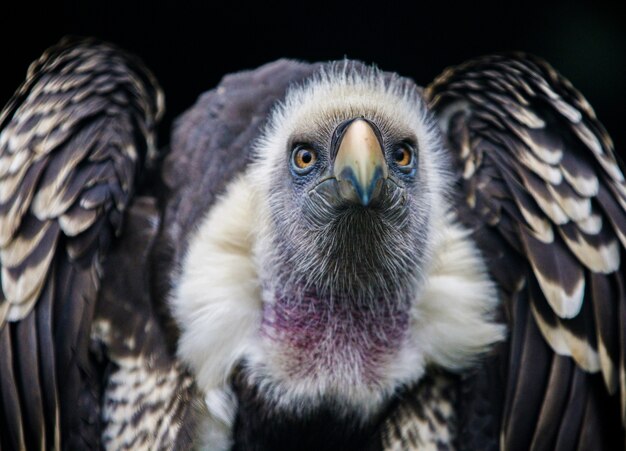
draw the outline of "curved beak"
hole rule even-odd
[[[349,201],[358,202],[364,206],[369,205],[380,193],[382,184],[388,175],[388,168],[384,156],[379,136],[376,132],[375,125],[364,119],[359,118],[351,121],[345,126],[337,140],[338,150],[334,161],[333,174],[339,183],[339,190],[342,197]]]

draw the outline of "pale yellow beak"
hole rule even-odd
[[[341,194],[345,199],[358,202],[365,206],[369,205],[380,191],[383,181],[388,177],[388,169],[379,139],[370,123],[363,119],[355,119],[347,127],[342,137],[334,163],[333,174],[338,181]]]

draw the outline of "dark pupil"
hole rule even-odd
[[[405,159],[405,152],[403,149],[399,149],[394,152],[394,156],[395,160],[399,162]]]
[[[301,159],[303,163],[308,164],[312,161],[312,154],[308,151],[302,151],[301,155]]]

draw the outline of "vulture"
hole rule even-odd
[[[95,38],[63,39],[30,65],[26,78],[0,114],[0,449],[414,450],[612,450],[624,447],[626,416],[626,278],[626,186],[623,167],[609,136],[584,97],[543,59],[524,53],[486,55],[447,69],[424,89],[408,78],[359,61],[304,62],[284,59],[227,76],[174,121],[169,144],[156,143],[165,98],[155,77],[138,58]]]

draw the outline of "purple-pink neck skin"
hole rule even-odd
[[[400,348],[407,335],[409,320],[409,303],[405,301],[378,299],[363,301],[344,296],[320,297],[315,292],[299,293],[295,290],[290,293],[283,292],[274,296],[274,302],[265,303],[261,330],[264,337],[280,348],[281,354],[286,356],[287,365],[284,369],[290,377],[301,377],[314,378],[318,375],[325,377],[334,375],[338,368],[345,368],[346,363],[352,367],[351,371],[365,384],[374,384],[381,379],[385,365]]]

